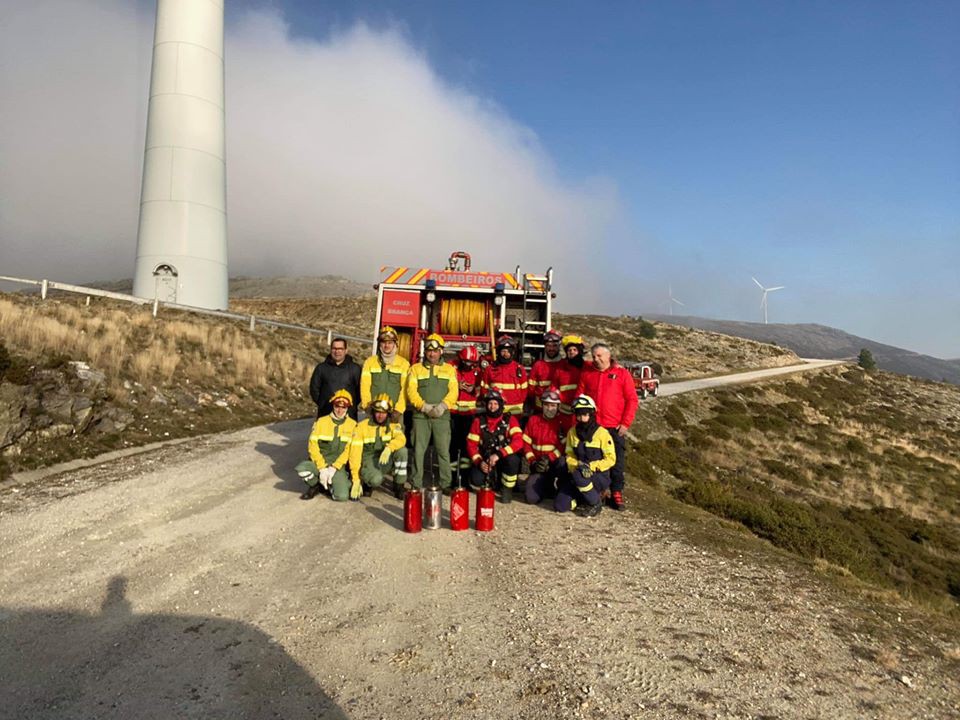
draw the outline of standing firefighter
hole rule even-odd
[[[460,479],[459,485],[464,486],[468,481],[467,475],[472,464],[466,448],[466,439],[477,410],[477,402],[482,376],[482,371],[479,366],[480,358],[479,350],[473,345],[461,349],[458,355],[456,368],[459,393],[456,406],[452,412],[452,436],[450,452],[451,461],[455,463],[459,457],[458,472]]]
[[[365,361],[362,368],[360,383],[361,409],[368,409],[373,399],[382,394],[387,395],[395,411],[402,414],[406,405],[404,390],[410,365],[407,359],[398,354],[398,334],[392,327],[384,326],[379,332],[377,352]]]
[[[526,481],[525,496],[528,503],[537,505],[544,497],[556,497],[559,480],[566,472],[566,464],[563,458],[561,419],[559,415],[560,398],[559,393],[555,388],[549,388],[541,394],[542,410],[529,418],[523,433],[524,453],[530,467],[531,472]]]
[[[626,442],[625,437],[635,417],[639,402],[632,375],[629,370],[618,364],[613,357],[609,346],[603,343],[596,343],[590,348],[593,362],[584,367],[578,386],[578,393],[588,395],[595,400],[597,411],[597,422],[609,431],[615,445],[616,462],[610,473],[611,479],[610,505],[618,511],[625,508],[623,495]]]
[[[609,432],[597,423],[597,404],[589,396],[581,395],[573,402],[573,413],[577,424],[567,432],[565,444],[566,461],[569,472],[569,481],[562,484],[554,506],[560,513],[575,508],[578,516],[593,517],[600,513],[602,496],[611,484],[610,470],[616,462],[616,453],[613,440]],[[582,504],[577,508],[578,501]]]
[[[562,428],[565,432],[573,426],[572,404],[577,394],[577,390],[584,362],[584,343],[582,337],[575,335],[567,335],[562,338],[562,345],[565,356],[555,371],[554,379],[560,395],[561,400],[560,411]]]
[[[467,448],[473,465],[471,469],[470,485],[476,490],[493,484],[493,480],[499,473],[501,488],[501,502],[507,503],[511,502],[520,466],[520,457],[518,453],[523,449],[522,432],[515,416],[504,413],[504,399],[497,390],[488,390],[483,398],[486,410],[484,415],[476,417],[467,436]]]
[[[540,408],[541,396],[548,388],[557,386],[556,374],[561,365],[563,358],[560,352],[561,335],[556,330],[549,330],[543,335],[544,349],[544,356],[533,364],[529,377],[529,397],[533,407]]]
[[[385,394],[380,394],[371,404],[371,416],[357,425],[352,438],[350,450],[350,466],[352,478],[349,494],[350,500],[358,500],[362,494],[370,495],[372,488],[382,485],[385,475],[392,475],[395,494],[400,497],[406,481],[407,471],[407,458],[406,439],[400,424],[390,422],[390,415],[394,408],[391,399]]]
[[[451,421],[450,410],[456,407],[458,393],[457,374],[455,369],[441,360],[445,342],[440,335],[432,334],[425,341],[423,361],[411,367],[407,381],[407,397],[409,405],[413,407],[413,460],[410,481],[415,488],[422,488],[425,456],[432,438],[437,457],[441,488],[450,488],[452,481],[450,457]]]
[[[296,471],[308,486],[300,498],[304,500],[311,499],[324,490],[330,490],[333,500],[344,500],[348,498],[350,482],[346,470],[351,439],[357,424],[348,414],[353,403],[350,393],[345,390],[337,390],[330,400],[332,408],[330,414],[321,417],[313,424],[308,443],[308,451],[311,459],[297,464]]]
[[[528,392],[528,381],[526,371],[522,365],[515,359],[517,348],[517,343],[512,337],[505,335],[499,338],[496,343],[496,355],[494,363],[487,367],[484,374],[484,388],[497,390],[504,403],[503,412],[516,416],[521,415]]]

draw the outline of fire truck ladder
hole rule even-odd
[[[524,350],[542,351],[544,347],[542,335],[549,329],[546,320],[542,319],[546,317],[546,307],[551,289],[552,267],[547,270],[546,274],[541,276],[526,274],[522,275],[522,313],[520,326],[519,349],[519,356],[523,357]],[[537,320],[528,320],[529,311],[538,308]],[[520,278],[519,266],[516,277]]]

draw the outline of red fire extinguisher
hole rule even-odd
[[[464,487],[458,487],[452,491],[450,502],[450,526],[452,530],[456,531],[469,530],[469,493]]]
[[[409,533],[419,533],[422,528],[422,522],[423,500],[422,492],[415,488],[407,491],[404,497],[404,530]]]
[[[495,493],[488,487],[483,487],[477,493],[475,525],[476,530],[484,532],[493,530],[494,526],[494,515]]]

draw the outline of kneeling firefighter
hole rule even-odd
[[[350,481],[346,471],[350,443],[357,424],[348,414],[353,402],[351,394],[345,390],[339,390],[331,396],[332,409],[330,413],[317,419],[312,428],[308,443],[308,452],[311,459],[298,464],[296,470],[299,476],[304,479],[308,487],[300,497],[303,501],[311,499],[322,491],[329,491],[335,499],[346,500],[349,492]]]
[[[470,486],[476,490],[492,484],[498,474],[501,486],[501,503],[511,502],[520,466],[520,452],[523,446],[522,432],[515,416],[505,413],[504,399],[498,390],[490,389],[484,395],[485,414],[474,419],[467,437],[467,449],[473,464],[471,469]]]
[[[571,405],[576,424],[567,433],[565,444],[566,461],[569,472],[568,481],[561,482],[554,508],[560,512],[576,509],[577,514],[586,517],[593,517],[600,513],[602,496],[610,487],[611,480],[609,472],[616,462],[616,452],[614,442],[609,432],[598,424],[596,417],[596,404],[590,396],[580,394]]]
[[[391,475],[396,496],[401,498],[407,475],[407,457],[406,440],[400,423],[390,423],[390,415],[394,408],[390,396],[382,393],[371,402],[371,416],[357,425],[351,443],[349,460],[352,478],[349,494],[350,500],[358,500],[361,495],[369,495],[373,488],[381,485],[385,475]]]
[[[556,496],[559,481],[567,472],[561,449],[562,436],[561,419],[559,415],[560,395],[556,388],[550,387],[540,395],[541,410],[529,418],[523,433],[524,453],[531,471],[526,481],[525,496],[528,503],[537,505],[543,498]]]

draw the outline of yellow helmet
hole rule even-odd
[[[426,338],[425,345],[425,349],[443,349],[445,346],[445,340],[439,334],[433,333]]]
[[[578,335],[567,335],[562,338],[562,346],[565,348],[571,345],[578,345],[583,346],[584,342],[582,337]]]
[[[382,393],[375,398],[371,404],[371,412],[380,411],[390,413],[393,409],[393,402],[388,394]]]
[[[342,389],[335,392],[330,399],[331,405],[335,405],[339,401],[345,401],[348,407],[353,406],[353,399],[351,393],[344,389]]]
[[[395,342],[399,341],[398,340],[398,334],[396,330],[390,326],[385,326],[380,329],[378,336],[378,341],[386,339],[391,339]]]

